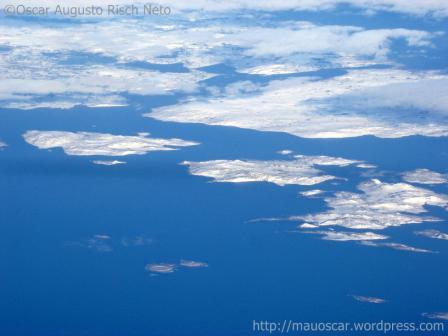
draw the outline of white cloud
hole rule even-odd
[[[157,36],[161,29],[150,30],[155,26],[144,23],[140,26],[130,19],[123,21],[112,21],[85,23],[74,22],[70,25],[55,27],[48,26],[44,24],[22,25],[0,25],[1,33],[0,42],[15,48],[15,53],[32,50],[34,55],[40,56],[43,52],[88,52],[117,57],[122,61],[144,60],[149,61],[156,57],[171,54],[169,45],[162,42],[174,42],[165,39],[168,35]],[[133,49],[134,53],[129,52]]]
[[[270,82],[259,94],[247,94],[234,97],[221,97],[204,100],[191,100],[181,104],[157,108],[145,116],[166,121],[187,122],[239,127],[267,131],[278,131],[309,138],[336,138],[374,135],[379,137],[392,138],[414,135],[439,136],[448,135],[448,121],[440,119],[439,115],[428,114],[423,118],[411,113],[402,113],[370,111],[363,108],[353,110],[350,102],[344,106],[344,97],[348,95],[362,97],[365,89],[374,87],[387,89],[388,85],[402,83],[415,83],[423,80],[428,81],[448,78],[448,76],[430,72],[412,72],[391,69],[371,70],[353,70],[344,75],[324,80],[318,80],[311,78],[294,78]],[[432,106],[433,96],[429,93],[424,98],[427,104]],[[275,117],[282,114],[282,118]]]
[[[330,25],[326,26],[318,26],[304,21],[296,26],[268,28],[264,27],[251,27],[227,36],[231,44],[246,48],[244,54],[255,57],[264,57],[268,56],[283,57],[295,54],[326,54],[366,56],[377,58],[385,58],[389,51],[389,45],[392,39],[404,39],[411,46],[421,47],[430,45],[431,34],[423,31],[403,29],[383,29],[365,30],[359,27]]]
[[[342,105],[347,106],[351,109],[371,109],[380,110],[385,108],[390,109],[398,108],[403,109],[415,109],[420,111],[429,112],[444,117],[448,116],[448,80],[446,76],[438,77],[407,83],[396,83],[388,84],[383,86],[363,89],[352,94],[343,95],[339,98]],[[335,101],[336,106],[339,104]]]
[[[121,106],[127,103],[122,93],[143,95],[168,94],[177,91],[190,93],[197,89],[200,81],[213,76],[197,70],[181,73],[161,72],[127,67],[126,63],[136,61],[147,63],[169,64],[182,63],[190,69],[226,62],[232,64],[241,72],[269,75],[317,70],[323,67],[353,67],[388,62],[387,57],[392,41],[402,39],[411,47],[421,48],[431,46],[431,41],[437,34],[423,31],[398,28],[394,29],[367,29],[352,26],[316,25],[309,22],[280,22],[273,28],[259,24],[219,20],[214,26],[176,16],[163,24],[148,20],[102,20],[87,23],[75,21],[71,24],[56,27],[42,23],[24,24],[19,22],[0,24],[0,44],[10,47],[10,51],[0,53],[0,67],[5,69],[0,87],[0,100],[3,106],[21,108],[53,107],[70,108],[77,104],[92,106]],[[93,55],[112,57],[108,65],[60,63],[76,53],[87,53],[95,63]],[[251,88],[246,87],[232,94],[242,94]],[[232,84],[226,90],[226,94],[236,87]],[[325,60],[325,65],[315,59]],[[47,97],[50,93],[55,97]]]
[[[111,239],[111,236],[103,234],[98,234],[94,235],[94,238],[103,240],[107,240]]]
[[[0,148],[8,146],[5,144],[7,143],[5,143],[1,141],[0,142]]]
[[[228,29],[226,34],[220,34],[227,30],[219,25],[207,27],[196,27],[195,23],[179,18],[165,25],[159,24],[151,20],[142,21],[129,18],[125,20],[111,20],[85,23],[79,22],[73,22],[69,25],[54,27],[44,24],[0,24],[0,44],[11,47],[12,51],[4,54],[2,62],[19,63],[21,72],[27,71],[26,64],[30,69],[33,65],[28,59],[40,59],[40,62],[34,62],[34,66],[38,70],[46,67],[52,72],[51,55],[59,53],[58,60],[63,60],[74,53],[88,53],[94,61],[93,55],[107,56],[119,62],[113,66],[135,61],[163,64],[183,63],[192,68],[218,63],[226,53],[221,52],[216,54],[208,53],[214,49],[220,49],[224,46],[227,36],[240,29],[239,27],[232,27]],[[181,77],[189,74],[176,73]],[[66,63],[65,67],[70,67],[70,63]]]
[[[113,160],[93,160],[92,163],[99,165],[103,165],[108,166],[117,165],[126,164],[126,162],[125,161]]]
[[[261,161],[249,160],[218,160],[199,162],[184,162],[183,164],[188,165],[191,174],[213,178],[217,182],[230,182],[234,183],[263,181],[273,183],[282,186],[289,184],[306,185],[312,185],[336,178],[334,176],[326,175],[314,166],[319,165],[327,165],[344,166],[359,162],[341,158],[337,158],[324,156],[296,156],[294,160]]]
[[[84,248],[98,252],[104,253],[113,251],[113,247],[110,241],[111,237],[107,235],[103,235],[99,234],[89,238],[83,239],[77,242],[70,242],[65,245],[70,246],[72,246]]]
[[[156,273],[165,274],[173,273],[176,269],[176,265],[174,264],[170,264],[164,263],[156,264],[152,263],[154,264],[147,264],[145,267],[146,270],[150,272]]]
[[[82,239],[77,242],[70,242],[65,245],[72,246],[90,249],[99,252],[111,252],[118,248],[135,247],[151,245],[153,240],[144,236],[137,236],[132,238],[124,237],[118,240],[113,239],[110,235],[104,234],[94,234],[92,238]]]
[[[44,24],[22,25],[0,25],[0,43],[13,47],[12,51],[3,56],[9,62],[21,62],[22,66],[28,60],[22,59],[25,54],[31,58],[42,57],[41,67],[50,61],[44,57],[44,53],[63,53],[66,57],[71,52],[83,52],[99,54],[116,58],[121,62],[139,61],[157,63],[170,63],[183,62],[191,68],[231,60],[236,63],[241,71],[258,74],[272,74],[298,72],[318,69],[312,58],[318,55],[343,66],[359,66],[369,64],[365,57],[379,57],[383,63],[389,50],[390,41],[403,38],[411,47],[429,46],[434,34],[423,31],[398,28],[394,29],[374,29],[368,30],[356,26],[316,25],[309,22],[278,22],[275,28],[264,27],[251,24],[225,23],[204,26],[200,22],[190,22],[178,17],[164,26],[150,21],[119,20],[72,24],[55,28]],[[251,57],[250,63],[243,57]],[[274,58],[268,56],[284,57],[282,59]],[[341,59],[332,59],[336,56]]]
[[[435,252],[430,250],[419,248],[413,247],[405,244],[389,242],[387,243],[379,243],[371,241],[364,241],[360,243],[365,246],[378,247],[385,247],[397,250],[410,252],[421,253],[437,253]]]
[[[388,236],[378,234],[371,232],[347,232],[327,230],[328,231],[303,231],[303,233],[312,234],[318,234],[323,235],[322,239],[326,240],[337,241],[364,241],[379,240],[388,239]],[[299,227],[303,228],[303,225]]]
[[[134,237],[130,238],[126,237],[123,237],[120,241],[121,246],[126,247],[138,247],[145,246],[153,244],[153,239],[141,235]]]
[[[306,229],[311,229],[318,228],[318,226],[313,224],[308,223],[304,223],[300,225],[299,224],[299,228]]]
[[[448,234],[439,231],[437,230],[429,229],[427,230],[417,231],[413,232],[418,235],[424,236],[429,238],[445,240],[448,240]]]
[[[128,103],[122,94],[149,95],[162,95],[171,94],[176,91],[181,91],[190,93],[197,89],[199,81],[211,76],[201,72],[172,73],[144,70],[134,70],[101,65],[69,66],[62,67],[52,64],[53,68],[46,73],[32,72],[33,67],[25,69],[19,64],[3,64],[5,68],[0,86],[0,99],[5,107],[20,108],[36,108],[41,107],[64,108],[70,108],[76,105],[81,104],[92,107],[100,107],[123,106]],[[35,61],[40,62],[39,57]]]
[[[323,191],[318,189],[315,189],[311,190],[305,191],[298,193],[301,195],[305,197],[313,197],[321,194],[325,192]]]
[[[242,10],[246,9],[253,10],[276,11],[289,10],[298,11],[309,10],[314,11],[331,10],[342,4],[348,4],[370,12],[382,10],[386,11],[409,14],[418,16],[431,15],[442,17],[448,16],[448,4],[443,0],[304,0],[280,0],[276,1],[266,0],[259,0],[255,2],[250,0],[232,0],[228,1],[202,0],[191,2],[179,0],[162,0],[158,2],[160,3],[173,6],[174,9],[193,10],[220,11]]]
[[[181,147],[198,145],[198,143],[176,139],[168,139],[148,138],[146,133],[133,136],[116,135],[105,133],[77,132],[53,131],[27,131],[23,136],[26,142],[41,149],[47,149],[61,147],[67,155],[83,155],[122,156],[136,154],[141,155],[151,151],[158,151],[175,150]]]
[[[302,50],[298,52],[294,52],[282,57],[267,57],[267,54],[262,58],[253,57],[249,60],[240,64],[236,61],[237,72],[242,73],[265,76],[280,75],[289,75],[293,74],[317,71],[329,68],[347,68],[345,69],[365,67],[381,64],[386,65],[386,64],[393,65],[386,57],[390,50],[385,46],[390,44],[385,42],[381,53],[379,50],[373,54],[348,53],[338,52],[335,49],[330,52],[324,53],[324,51],[306,52]],[[327,48],[333,48],[330,44]]]
[[[189,260],[181,260],[180,263],[181,266],[189,268],[201,268],[208,267],[208,264],[204,262]]]
[[[330,25],[315,25],[309,22],[278,22],[275,28],[266,27],[249,24],[225,23],[203,26],[202,24],[177,18],[168,25],[162,25],[148,21],[126,20],[103,21],[92,23],[80,23],[54,28],[48,26],[36,24],[32,26],[8,25],[0,25],[0,43],[13,47],[12,55],[19,56],[29,52],[33,56],[41,56],[46,52],[83,52],[94,53],[113,57],[122,62],[139,61],[158,63],[172,63],[181,62],[193,67],[222,62],[226,60],[233,60],[241,70],[250,73],[269,74],[298,72],[316,69],[316,65],[312,60],[313,56],[319,55],[329,61],[335,56],[340,57],[340,65],[347,66],[371,64],[364,57],[379,58],[383,63],[389,51],[390,44],[393,40],[402,39],[411,47],[425,47],[431,45],[431,39],[436,35],[424,31],[399,28],[393,29],[375,29],[367,30],[361,27]],[[244,57],[252,57],[251,63],[244,65]],[[279,63],[278,57],[283,57]]]
[[[277,152],[278,154],[283,155],[290,155],[294,152],[292,150],[284,149],[286,150],[281,150]]]
[[[375,179],[360,184],[358,187],[361,193],[343,192],[339,192],[332,196],[324,199],[330,208],[330,210],[324,212],[302,216],[294,216],[289,218],[292,220],[301,220],[307,223],[323,227],[326,226],[339,226],[354,229],[372,229],[377,230],[389,227],[407,224],[415,224],[430,221],[436,221],[436,218],[418,216],[427,212],[424,206],[429,205],[443,207],[448,207],[448,196],[440,194],[404,183],[388,184]]]
[[[177,264],[165,263],[150,263],[152,264],[147,264],[145,267],[146,270],[152,273],[160,273],[165,274],[172,273],[178,269],[178,265]],[[179,266],[187,268],[204,268],[208,267],[208,264],[204,262],[190,260],[186,260],[182,259],[179,264]]]
[[[70,108],[77,104],[82,104],[93,107],[122,106],[128,104],[123,94],[150,95],[164,95],[179,92],[191,93],[197,89],[200,81],[215,76],[197,70],[177,72],[149,70],[143,68],[149,62],[158,63],[174,63],[182,61],[175,55],[183,55],[182,48],[188,48],[187,44],[181,45],[175,41],[182,41],[182,25],[173,33],[153,24],[141,24],[141,22],[124,20],[104,22],[76,23],[55,27],[44,23],[22,24],[16,22],[12,24],[0,24],[0,45],[7,46],[11,49],[0,53],[0,66],[3,70],[0,85],[0,100],[3,106],[18,108],[35,108],[39,107]],[[131,67],[125,63],[140,60],[143,67]],[[73,62],[71,58],[79,57],[79,52],[86,62]],[[101,56],[111,57],[104,61]]]
[[[374,169],[378,167],[372,164],[365,163],[361,163],[356,165],[358,168],[367,169]]]
[[[448,183],[448,178],[445,174],[441,174],[437,172],[431,171],[427,169],[417,169],[417,170],[406,172],[402,174],[404,180],[410,183],[427,184],[441,184]]]
[[[353,299],[357,300],[356,301],[369,303],[380,304],[387,302],[385,299],[375,297],[363,296],[356,295],[352,295]]]
[[[448,312],[436,312],[434,313],[423,313],[422,316],[432,319],[447,320],[448,320]]]
[[[238,69],[239,73],[244,73],[258,75],[268,75],[289,74],[305,72],[314,71],[320,70],[318,66],[305,65],[295,64],[287,64],[281,63],[279,64],[267,64],[246,68]]]

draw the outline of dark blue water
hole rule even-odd
[[[379,139],[372,137],[335,140],[302,139],[285,134],[188,124],[165,123],[141,117],[142,112],[132,108],[89,109],[80,107],[69,110],[1,110],[0,134],[9,146],[0,152],[0,266],[2,270],[0,312],[3,335],[252,335],[252,320],[345,321],[421,321],[421,312],[444,311],[448,300],[446,259],[447,245],[443,242],[413,235],[414,229],[432,228],[447,229],[446,212],[430,209],[446,222],[395,228],[383,232],[406,244],[437,250],[439,254],[422,254],[361,246],[357,244],[323,241],[317,236],[289,232],[297,224],[289,222],[247,222],[259,217],[283,217],[325,210],[324,200],[297,197],[297,192],[311,188],[296,186],[281,187],[266,183],[210,183],[208,178],[188,175],[187,167],[178,165],[183,161],[244,158],[253,159],[279,159],[276,150],[287,148],[306,155],[330,155],[367,161],[390,173],[423,167],[443,172],[447,166],[447,138],[412,137],[399,139]],[[110,167],[93,165],[90,157],[67,156],[60,149],[40,150],[25,143],[20,135],[29,129],[106,132],[128,134],[145,131],[156,137],[177,137],[201,142],[201,145],[171,152],[153,152],[146,155],[125,157],[128,164]],[[181,259],[206,261],[210,267],[202,269],[182,269],[172,274],[151,276],[144,268],[147,263],[177,262]],[[326,183],[317,187],[332,190],[356,190],[362,169],[353,168],[321,168],[326,171],[350,179],[338,185]],[[102,252],[76,245],[96,234],[110,234],[112,251]],[[350,294],[385,297],[390,301],[386,305],[373,305],[354,301]],[[146,236],[153,242],[144,246],[122,247],[120,239]],[[138,104],[148,110],[153,106],[175,102],[174,98],[154,97]],[[447,193],[446,185],[432,189]]]

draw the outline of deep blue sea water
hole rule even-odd
[[[130,108],[89,109],[80,107],[69,110],[1,110],[2,123],[0,130],[9,146],[0,152],[0,222],[0,266],[3,271],[1,293],[2,330],[11,335],[193,335],[234,335],[252,334],[252,320],[351,321],[420,321],[422,311],[444,311],[447,300],[445,256],[448,251],[445,242],[412,235],[413,228],[407,226],[391,229],[396,240],[420,247],[438,250],[439,254],[422,254],[320,240],[318,236],[293,233],[296,222],[249,222],[253,218],[278,217],[316,212],[325,209],[324,200],[299,197],[296,193],[313,187],[288,186],[282,187],[266,183],[211,183],[207,178],[189,175],[186,167],[178,164],[185,160],[236,159],[280,159],[277,150],[287,148],[306,155],[329,155],[369,161],[387,172],[395,172],[422,167],[442,171],[446,168],[448,142],[446,138],[413,137],[398,139],[381,139],[370,137],[335,140],[302,139],[285,134],[243,130],[235,128],[161,122],[141,117],[141,111]],[[91,164],[92,157],[67,156],[60,149],[40,150],[25,143],[21,136],[28,129],[87,131],[133,134],[144,131],[158,137],[176,137],[198,141],[201,145],[168,152],[152,152],[146,155],[125,157],[127,164],[109,167]],[[183,269],[168,275],[151,276],[143,269],[147,263],[177,262],[181,259],[202,260],[210,265],[205,269]],[[359,168],[321,168],[338,176],[351,178],[336,185],[326,181],[325,189],[354,191],[361,180]],[[113,251],[103,253],[73,244],[96,234],[111,235]],[[122,247],[119,243],[122,237],[148,236],[152,242],[146,246]],[[385,297],[391,302],[386,305],[371,305],[353,300],[352,294]],[[433,209],[446,222],[415,225],[415,228],[446,228],[447,213]],[[175,99],[154,97],[145,102],[145,108]],[[446,193],[446,185],[432,189]]]

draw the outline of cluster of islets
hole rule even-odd
[[[204,262],[195,261],[191,260],[182,260],[178,263],[180,264],[162,263],[151,263],[146,265],[145,268],[148,271],[152,274],[167,274],[172,273],[179,269],[180,267],[187,268],[203,268],[208,267],[208,264]]]

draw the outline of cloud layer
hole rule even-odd
[[[413,232],[418,235],[426,237],[435,239],[448,240],[448,233],[444,233],[437,230],[432,229],[428,229],[428,230],[417,231]]]
[[[206,100],[192,100],[182,104],[158,108],[146,116],[161,120],[170,121],[199,123],[247,128],[265,131],[278,131],[309,138],[338,138],[371,135],[388,138],[416,135],[437,136],[448,135],[448,121],[440,116],[447,111],[447,104],[435,105],[442,110],[435,114],[429,113],[423,116],[412,113],[401,113],[397,111],[371,109],[346,102],[353,101],[353,97],[366,97],[366,90],[388,91],[391,85],[405,84],[418,86],[421,81],[447,84],[443,90],[448,92],[448,82],[443,79],[447,76],[435,73],[411,72],[400,70],[371,70],[353,70],[344,75],[324,80],[318,80],[311,78],[295,78],[273,81],[255,93],[213,98]],[[435,109],[434,100],[438,97],[431,95],[421,96],[419,105],[422,109],[425,104]],[[389,107],[398,107],[403,98],[397,98]],[[280,114],[283,118],[274,118]]]
[[[325,25],[304,21],[278,21],[274,27],[265,20],[239,19],[218,16],[212,25],[208,15],[192,18],[190,14],[180,13],[161,21],[131,19],[121,20],[74,21],[70,25],[57,25],[35,22],[31,25],[17,21],[0,24],[0,45],[7,48],[0,53],[0,66],[5,69],[0,87],[0,101],[4,107],[27,108],[47,107],[58,108],[70,108],[78,104],[90,106],[119,106],[128,104],[126,95],[155,95],[179,92],[192,94],[204,85],[203,80],[215,76],[198,70],[199,67],[223,63],[230,64],[242,72],[257,75],[290,74],[327,68],[348,68],[390,63],[389,56],[395,42],[404,42],[406,48],[422,52],[433,46],[433,42],[441,33],[415,29],[399,28],[368,29],[351,25]],[[153,114],[157,119],[250,127],[247,122],[249,111],[254,123],[253,128],[264,130],[277,130],[308,137],[337,137],[350,136],[352,127],[354,135],[373,134],[390,137],[399,129],[405,130],[397,136],[413,134],[439,135],[447,131],[439,124],[415,129],[413,124],[407,126],[393,118],[377,122],[372,118],[366,118],[357,114],[348,117],[336,116],[336,134],[329,134],[329,117],[318,113],[311,101],[335,97],[365,87],[357,78],[358,72],[332,81],[277,82],[264,88],[256,100],[244,95],[237,100],[210,100],[203,107],[203,117],[185,113],[185,109],[197,107],[191,104]],[[408,104],[420,108],[431,106],[432,110],[446,109],[446,97],[435,92],[443,93],[448,85],[430,81],[418,86],[405,86],[370,92],[370,106],[382,100],[390,104]],[[329,9],[340,2],[328,1],[325,5],[309,2],[294,1],[265,5],[234,1],[222,8],[246,10],[251,8],[277,10],[282,8],[303,9]],[[425,9],[431,13],[441,10],[435,3],[410,6],[403,3],[386,4],[376,1],[351,1],[358,6],[371,9],[382,8],[404,8]],[[405,74],[406,78],[392,78],[400,75],[395,71],[390,78],[376,78],[376,85],[416,80],[414,74]],[[266,111],[289,111],[287,118],[292,125],[273,123]],[[235,106],[244,102],[267,103],[266,109],[256,113],[244,109],[245,105]],[[185,67],[181,73],[167,67],[162,70],[150,70],[150,65],[181,64]],[[308,132],[299,127],[308,119],[316,120],[325,130],[313,128]],[[192,7],[211,9],[219,5],[213,1],[202,1]],[[234,113],[229,117],[221,116],[219,111],[227,108],[243,110],[239,115]],[[86,57],[91,63],[75,62],[80,55]],[[357,95],[344,98],[356,104]],[[433,79],[432,74],[422,74],[416,77]],[[402,90],[411,98],[402,100]],[[291,87],[302,87],[303,95]],[[364,80],[372,84],[375,79],[369,77]],[[425,95],[414,94],[426,89]],[[185,7],[176,1],[174,7]]]
[[[307,10],[311,11],[324,10],[333,10],[339,5],[349,5],[363,9],[371,13],[378,11],[388,11],[421,16],[428,15],[432,15],[440,17],[448,16],[448,6],[445,0],[433,0],[429,1],[423,0],[305,0],[282,0],[273,2],[269,0],[254,1],[248,0],[231,0],[226,2],[210,0],[203,0],[192,2],[187,2],[180,0],[163,0],[159,2],[176,8],[186,10],[195,10],[222,11],[239,10],[243,9],[269,11],[280,11],[289,10],[300,11]]]
[[[402,175],[404,180],[410,183],[427,184],[441,184],[448,183],[448,178],[446,174],[441,174],[437,172],[431,171],[427,169],[417,169],[417,170],[406,172]]]
[[[120,68],[109,65],[58,65],[53,58],[46,56],[34,56],[24,59],[18,56],[2,61],[2,53],[0,53],[0,65],[5,69],[0,86],[0,99],[5,107],[22,108],[22,109],[42,107],[63,108],[70,108],[76,105],[84,105],[92,107],[99,107],[122,106],[128,104],[124,94],[143,95],[164,95],[171,94],[177,91],[192,93],[198,86],[198,82],[211,76],[199,71],[180,73],[161,72],[157,71]]]

